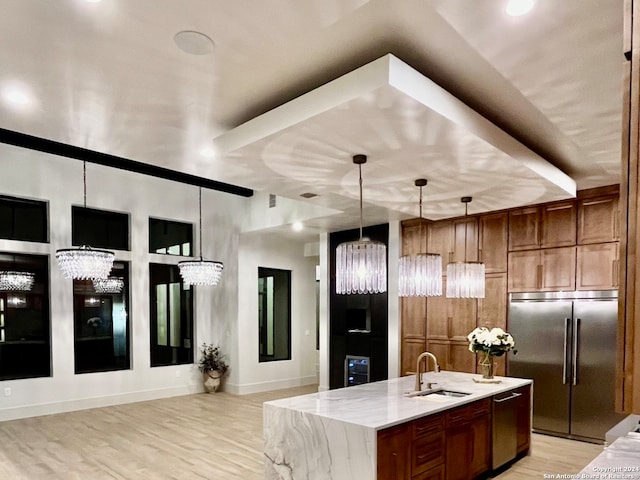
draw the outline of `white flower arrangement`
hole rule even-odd
[[[469,341],[469,350],[474,353],[479,351],[494,356],[502,356],[507,352],[513,350],[517,353],[514,349],[515,345],[514,339],[511,335],[500,328],[493,328],[490,330],[486,327],[477,327],[467,337]]]

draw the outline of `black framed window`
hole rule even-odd
[[[75,374],[84,373],[130,369],[129,266],[127,262],[116,261],[106,282],[86,280],[73,280],[74,298],[74,346]]]
[[[192,256],[193,246],[193,224],[152,218],[149,218],[149,252],[154,253],[175,255],[188,256]]]
[[[151,262],[149,266],[150,274],[150,300],[151,322],[150,328],[151,336],[150,340],[151,350],[151,367],[193,363],[193,289],[183,283],[176,265],[155,264]]]
[[[259,357],[259,362],[265,362],[291,359],[291,271],[271,268],[258,267],[258,281]]]
[[[49,289],[49,260],[47,255],[33,255],[2,252],[0,256],[0,277],[7,272],[15,272],[33,274],[33,284],[29,287],[10,287],[0,281],[0,380],[4,380],[51,376]]]
[[[85,245],[98,248],[105,248],[119,250],[129,250],[129,215],[125,213],[121,213],[95,209],[73,206],[72,209],[72,245],[79,246]]]
[[[46,202],[33,200],[23,199],[0,195],[0,238],[15,240],[35,242],[48,242],[48,210]]]

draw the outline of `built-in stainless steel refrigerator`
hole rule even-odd
[[[596,291],[592,292],[515,293],[510,295],[508,329],[516,343],[517,355],[509,354],[508,365],[508,375],[533,379],[533,427],[535,431],[588,440],[604,440],[606,432],[624,417],[614,412],[617,317],[617,291]]]

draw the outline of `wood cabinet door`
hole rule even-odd
[[[402,255],[413,255],[427,252],[427,226],[426,221],[418,219],[416,220],[407,221],[402,223]]]
[[[428,351],[435,355],[442,370],[452,370],[452,369],[449,357],[450,357],[449,348],[450,342],[447,340],[433,339],[427,338],[427,351]],[[417,356],[415,361],[417,360]],[[415,364],[414,367],[415,370]]]
[[[619,240],[619,223],[618,196],[606,196],[586,199],[581,199],[578,204],[578,244],[589,244],[615,241]]]
[[[478,316],[477,325],[489,328],[499,327],[506,331],[507,329],[507,302],[508,298],[507,287],[507,273],[486,274],[485,299],[478,299]],[[504,376],[506,371],[506,356],[495,357],[495,373],[500,376]]]
[[[477,326],[484,326],[489,328],[498,327],[506,330],[507,310],[507,273],[492,273],[485,276],[485,298],[477,299]]]
[[[538,290],[540,286],[540,250],[530,250],[526,251],[509,252],[508,257],[508,292],[525,292]]]
[[[618,287],[619,261],[619,246],[617,242],[595,244],[577,246],[576,290],[590,290],[613,289]]]
[[[452,223],[449,221],[439,221],[428,225],[428,253],[432,253],[441,254],[443,265],[446,265],[451,259],[453,255],[453,232]]]
[[[427,336],[430,338],[448,339],[450,335],[449,331],[450,325],[449,303],[447,298],[444,296],[432,297],[427,298]]]
[[[423,297],[405,297],[400,299],[401,303],[402,333],[402,338],[426,338],[426,309],[427,299]]]
[[[450,366],[449,370],[461,372],[472,373],[476,373],[476,355],[469,351],[468,346],[469,346],[468,341],[450,341],[449,346],[449,362]]]
[[[417,361],[418,356],[427,349],[426,339],[403,339],[401,351],[401,370],[400,375],[402,376],[416,373]]]
[[[469,474],[470,460],[472,453],[472,436],[470,435],[469,422],[467,422],[455,427],[447,428],[446,433],[446,449],[445,478],[448,480],[468,480],[471,478]]]
[[[469,465],[469,478],[474,478],[491,469],[491,415],[485,414],[473,419],[470,430],[471,437],[471,459]]]
[[[556,203],[542,207],[541,212],[541,247],[559,247],[576,245],[577,209],[574,201],[562,203]]]
[[[576,258],[576,247],[564,247],[547,249],[541,251],[541,291],[570,291],[575,290]]]
[[[477,299],[467,298],[446,299],[449,306],[449,326],[448,331],[450,339],[466,341],[468,335],[476,326]]]
[[[527,208],[517,209],[509,212],[509,251],[532,249],[539,248],[540,242],[540,212],[538,207],[529,207]]]
[[[474,217],[460,219],[453,221],[453,251],[452,262],[477,261],[478,255],[478,234],[477,219]]]
[[[479,242],[479,249],[478,260],[485,263],[486,273],[503,272],[507,271],[508,231],[508,212],[504,212],[493,214],[480,216],[478,220]]]
[[[378,432],[377,441],[377,478],[381,479],[398,480],[411,480],[411,441],[409,423],[397,426],[382,430]]]

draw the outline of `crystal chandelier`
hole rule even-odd
[[[77,248],[62,249],[56,250],[56,258],[60,268],[65,278],[81,280],[107,278],[112,268],[115,254],[109,251],[93,249],[85,244]],[[86,210],[86,199],[87,195],[86,180],[86,160],[83,164],[84,207]]]
[[[30,272],[16,271],[0,271],[0,291],[30,291],[32,288],[34,283],[35,277],[34,273]]]
[[[118,277],[110,276],[105,279],[94,279],[93,282],[94,291],[97,293],[112,294],[117,294],[122,292],[124,285],[124,281],[123,277]]]
[[[440,254],[426,253],[402,256],[399,260],[399,297],[414,297],[437,296],[442,295],[442,258]],[[420,188],[419,207],[419,217],[422,221],[422,188],[427,185],[427,179],[417,179],[414,184]]]
[[[214,286],[218,284],[224,267],[222,262],[206,260],[202,258],[202,198],[201,187],[199,187],[199,246],[200,254],[197,259],[182,261],[178,263],[179,270],[185,284],[188,285],[209,285]]]
[[[447,280],[446,297],[451,298],[485,298],[485,265],[481,262],[466,262],[466,229],[465,227],[465,236],[464,241],[465,247],[464,262],[452,262],[447,265]],[[465,217],[467,214],[467,207],[473,197],[462,197],[461,200],[465,205]]]
[[[336,251],[336,294],[365,294],[386,292],[387,286],[386,245],[381,242],[371,240],[362,236],[363,224],[362,177],[361,170],[362,164],[366,163],[367,159],[366,155],[359,154],[353,157],[353,163],[358,165],[359,173],[360,221],[360,236],[358,241],[345,242],[338,245]]]

